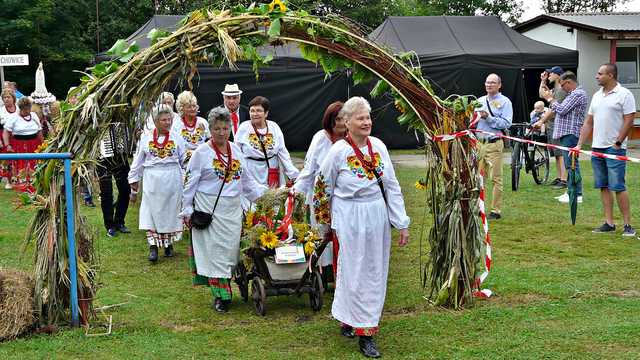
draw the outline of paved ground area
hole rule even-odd
[[[410,154],[391,154],[392,160],[395,166],[421,167],[425,167],[425,160],[424,155]],[[633,141],[627,151],[627,155],[631,157],[640,158],[640,142],[636,141]],[[301,169],[304,165],[304,159],[297,157],[292,157],[295,166]],[[504,152],[504,164],[509,165],[511,162],[511,149],[509,149]],[[587,161],[590,157],[584,154],[580,154],[580,161]]]

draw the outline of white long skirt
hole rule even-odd
[[[139,215],[139,229],[144,230],[150,230],[159,233],[166,233],[181,232],[183,229],[182,219],[177,215],[180,213],[183,188],[182,171],[178,165],[162,165],[145,168],[143,176],[143,189],[141,205]]]
[[[333,265],[333,243],[329,242],[325,248],[319,260],[318,264],[323,267]],[[315,216],[315,209],[313,205],[313,199],[312,201],[313,194],[309,194],[306,199],[307,204],[312,204],[309,206],[310,212],[310,225],[314,226],[318,226]]]
[[[231,278],[232,272],[239,259],[239,250],[242,225],[242,210],[240,204],[240,197],[221,197],[220,197],[212,219],[212,223],[205,230],[192,229],[193,251],[198,275],[214,278]],[[194,209],[205,212],[212,213],[217,194],[213,195],[200,192],[196,192],[194,199]]]
[[[259,161],[247,159],[245,165],[245,171],[254,181],[267,187],[268,187],[268,169],[265,161]],[[286,183],[286,179],[283,168],[280,164],[279,157],[275,156],[269,160],[269,167],[272,168],[278,167],[279,171],[279,176],[280,186],[284,186]],[[242,195],[242,209],[245,211],[255,210],[254,203]]]
[[[377,327],[382,313],[386,293],[391,239],[391,232],[387,209],[383,198],[381,196],[362,199],[342,199],[334,197],[332,201],[332,228],[336,231],[340,244],[338,258],[338,267],[335,293],[332,308],[332,314],[334,318],[343,323],[358,328]]]

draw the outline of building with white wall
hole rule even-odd
[[[572,13],[570,14],[544,14],[515,26],[514,29],[526,36],[535,40],[577,51],[579,52],[578,80],[589,94],[593,94],[598,88],[595,76],[598,68],[602,63],[611,62],[618,64],[618,81],[633,92],[636,100],[637,109],[640,109],[640,13]]]

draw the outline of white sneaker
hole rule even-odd
[[[558,197],[558,201],[562,203],[569,203],[569,195],[566,193],[559,198]],[[578,196],[577,201],[577,203],[582,203],[583,201],[583,196]]]
[[[561,202],[568,202],[568,192],[567,194],[566,192],[561,195],[554,197],[554,199],[556,199]]]
[[[4,187],[5,190],[9,190],[13,189],[13,185],[12,187],[11,182],[7,182],[7,183]]]

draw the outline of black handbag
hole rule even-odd
[[[216,208],[223,188],[230,170],[231,157],[229,152],[229,161],[227,165],[221,186],[218,193],[211,213],[195,210],[194,211],[191,216],[191,224],[195,229],[202,230],[206,229],[210,225],[212,221],[213,214]]]
[[[205,212],[197,210],[194,210],[193,214],[191,216],[191,221],[192,227],[193,227],[199,230],[203,230],[205,229],[211,224],[212,220],[212,214]]]

